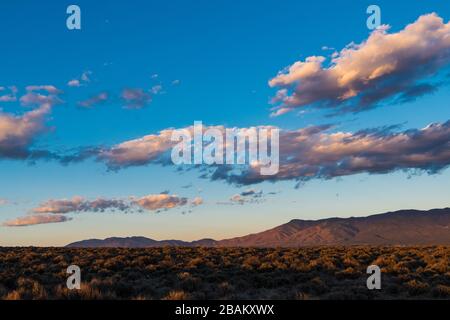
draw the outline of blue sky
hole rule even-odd
[[[20,99],[31,85],[52,85],[61,91],[57,96],[64,102],[54,106],[45,118],[46,132],[35,137],[28,147],[56,152],[95,146],[112,146],[169,128],[190,127],[196,119],[206,124],[236,127],[271,125],[290,130],[332,123],[331,132],[350,132],[391,125],[402,125],[394,130],[421,129],[432,123],[444,123],[450,119],[448,75],[449,63],[441,63],[435,71],[419,78],[442,83],[434,92],[405,103],[387,100],[366,111],[358,113],[349,112],[330,117],[327,109],[309,106],[272,118],[270,100],[279,88],[267,84],[283,68],[311,56],[329,56],[352,42],[360,43],[368,38],[371,32],[366,26],[368,1],[266,1],[223,1],[76,1],[82,12],[82,30],[69,31],[65,25],[67,1],[17,1],[0,4],[0,24],[4,46],[0,63],[0,86],[18,88],[17,101],[0,103],[4,114],[20,116],[37,106],[22,106]],[[139,197],[164,192],[189,199],[201,197],[204,204],[187,209],[183,206],[160,212],[69,212],[70,221],[17,227],[0,226],[0,245],[62,245],[75,240],[113,236],[141,235],[158,239],[173,238],[191,240],[206,237],[221,239],[259,231],[294,219],[317,219],[332,216],[364,215],[406,208],[425,209],[448,206],[449,172],[445,165],[430,175],[412,166],[412,170],[392,170],[384,174],[356,173],[330,179],[317,178],[306,181],[297,189],[295,178],[238,186],[219,180],[201,179],[198,171],[179,172],[172,166],[163,166],[153,163],[143,166],[130,166],[116,172],[109,170],[105,164],[92,158],[77,163],[63,164],[51,159],[39,159],[31,163],[26,159],[14,159],[4,156],[0,161],[0,223],[32,214],[33,209],[52,199],[71,199],[76,195],[87,199]],[[378,1],[382,14],[382,23],[391,25],[390,33],[398,32],[423,15],[434,12],[448,24],[450,4],[444,1]],[[124,108],[125,102],[121,96],[128,89],[141,89],[152,99],[141,108]],[[262,191],[264,197],[242,204],[220,204],[247,189]],[[108,98],[87,108],[78,103],[105,92]],[[70,80],[79,80],[82,85],[75,87],[67,85]],[[336,50],[323,50],[324,45]]]

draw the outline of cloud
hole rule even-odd
[[[263,191],[257,191],[254,189],[247,189],[249,190],[245,190],[238,194],[233,195],[230,199],[231,204],[239,204],[241,205],[251,203],[259,203],[265,200],[261,197],[263,197]]]
[[[171,148],[174,144],[171,140],[173,129],[166,129],[168,130],[163,130],[157,134],[147,135],[141,138],[127,141],[114,146],[111,148],[101,150],[98,154],[98,159],[105,162],[110,169],[119,169],[124,167],[148,164],[159,159],[163,154]]]
[[[25,226],[68,221],[73,219],[66,216],[66,214],[92,212],[119,212],[124,213],[148,211],[160,212],[175,208],[186,206],[193,207],[203,204],[203,200],[200,196],[190,199],[165,193],[159,194],[151,194],[141,197],[132,196],[125,199],[115,199],[99,198],[90,200],[77,196],[70,199],[52,199],[45,202],[32,210],[32,214],[2,223],[5,226]]]
[[[326,65],[327,58],[320,56],[311,56],[302,61],[298,61],[280,72],[268,82],[270,86],[280,88],[271,103],[275,104],[273,115],[277,116],[297,108],[309,106],[327,108],[331,109],[336,113],[364,111],[378,106],[383,102],[403,102],[434,91],[441,84],[428,82],[430,77],[436,75],[440,68],[450,63],[450,23],[444,24],[443,19],[435,13],[421,16],[413,23],[396,33],[389,33],[387,25],[372,32],[368,39],[359,44],[352,43],[333,56],[330,63]]]
[[[157,194],[155,195],[148,195],[134,200],[133,203],[139,206],[144,209],[152,211],[165,210],[181,206],[188,204],[188,198],[180,197],[176,195],[162,194]]]
[[[17,94],[18,90],[17,87],[13,86],[10,86],[6,88],[4,87],[0,87],[0,92],[6,91],[10,91],[6,94],[0,95],[0,102],[13,102],[17,101]]]
[[[83,72],[79,78],[75,78],[68,81],[67,85],[70,87],[79,87],[91,81],[90,78],[91,74],[92,76],[92,71],[88,71],[90,70]]]
[[[2,206],[7,204],[10,202],[6,199],[0,198],[0,206]]]
[[[43,213],[62,214],[80,212],[103,212],[107,210],[127,212],[131,209],[130,204],[123,200],[119,199],[108,199],[100,198],[93,200],[87,200],[78,196],[71,199],[54,200],[50,200],[42,204],[38,207],[33,209],[33,212],[39,214]]]
[[[198,206],[202,204],[203,204],[204,200],[203,202],[203,198],[199,197],[196,197],[190,201],[191,206]]]
[[[70,199],[48,200],[32,210],[34,214],[67,214],[72,213],[117,211],[125,213],[145,210],[152,211],[166,210],[186,205],[196,206],[202,204],[203,200],[198,197],[191,200],[187,198],[175,195],[171,195],[167,193],[163,193],[159,194],[151,194],[141,197],[132,196],[126,199],[116,199],[98,198],[93,200],[89,200],[82,197],[77,196]]]
[[[215,180],[220,180],[237,185],[249,185],[267,181],[274,182],[284,180],[305,181],[313,179],[325,179],[362,173],[377,174],[387,173],[399,170],[417,170],[434,174],[450,166],[450,121],[443,123],[433,123],[421,129],[411,129],[400,132],[398,126],[362,130],[357,132],[343,132],[330,125],[314,126],[293,130],[281,130],[279,145],[279,172],[274,175],[261,175],[261,169],[257,163],[235,166],[231,165],[195,166],[178,167],[179,171],[198,168],[201,173],[200,177]],[[126,141],[109,148],[92,149],[84,154],[74,155],[74,159],[93,157],[98,161],[104,162],[109,169],[117,170],[132,166],[141,166],[150,164],[171,165],[170,151],[176,143],[171,141],[171,134],[176,129],[168,128],[157,133],[140,138]],[[224,132],[224,126],[203,126],[204,130],[214,128]],[[193,130],[192,126],[183,129],[189,132]]]
[[[90,76],[92,75],[92,71],[88,71],[90,70],[83,72],[81,76],[81,80],[84,82],[90,82]]]
[[[46,103],[37,109],[27,112],[21,116],[17,116],[0,112],[0,158],[19,159],[24,159],[33,155],[37,155],[40,151],[32,151],[30,148],[37,136],[43,133],[48,129],[45,126],[45,117],[50,113],[51,105]]]
[[[261,203],[265,201],[266,201],[264,192],[262,190],[248,189],[238,193],[237,193],[231,196],[228,200],[229,201],[221,201],[216,203],[216,204],[221,205],[235,205],[254,204]],[[272,192],[268,194],[274,194]]]
[[[216,170],[212,176],[216,180],[223,180],[240,185],[254,184],[264,181],[271,181],[290,180],[305,181],[313,179],[325,179],[362,173],[377,174],[388,173],[398,170],[418,170],[430,173],[436,173],[448,167],[450,163],[450,121],[443,123],[433,123],[422,129],[413,129],[400,132],[391,132],[390,128],[385,128],[360,131],[355,133],[345,132],[327,132],[332,128],[328,126],[312,127],[291,131],[283,131],[280,135],[280,163],[279,172],[272,176],[260,176],[258,167],[250,167],[236,174],[225,168],[221,170]]]
[[[88,152],[86,156],[95,156],[98,160],[106,163],[109,169],[116,170],[131,166],[135,166],[146,165],[152,163],[167,164],[171,163],[170,156],[171,148],[179,142],[171,141],[172,133],[176,130],[183,130],[190,133],[193,137],[194,126],[191,126],[179,129],[168,128],[163,130],[156,134],[147,135],[137,139],[134,139],[123,142],[109,148],[104,148],[97,150],[92,149],[92,152]],[[203,126],[203,131],[210,129],[214,129],[218,130],[224,134],[226,129],[224,126]],[[255,127],[241,129],[249,131],[256,129]],[[76,155],[72,158],[77,159],[79,155]],[[263,126],[258,128],[270,128]],[[228,128],[234,130],[239,128]]]
[[[30,92],[40,91],[44,91],[48,93],[49,94],[55,95],[63,93],[62,92],[62,91],[52,85],[31,85],[26,87],[26,90]]]
[[[183,131],[193,136],[194,127],[191,126],[179,129],[169,128],[160,131],[159,133],[147,135],[137,139],[134,139],[123,142],[109,148],[91,149],[91,152],[85,152],[86,157],[94,157],[98,160],[106,163],[109,169],[117,170],[132,166],[139,166],[154,163],[167,165],[172,163],[170,156],[171,150],[178,142],[171,140],[172,135],[175,130]],[[214,129],[223,133],[225,142],[225,133],[227,129],[232,130],[242,129],[242,132],[248,132],[256,130],[260,128],[268,129],[274,127],[265,126],[242,128],[227,128],[220,125],[218,126],[203,126],[203,131]],[[69,162],[83,157],[80,153],[67,158]]]
[[[42,224],[55,223],[64,222],[72,220],[72,218],[62,215],[50,215],[46,214],[48,215],[31,215],[17,218],[3,223],[3,226],[12,227],[30,226],[33,225]]]
[[[126,108],[133,109],[140,109],[144,107],[150,103],[151,101],[151,96],[142,89],[139,88],[135,89],[131,89],[127,88],[129,89],[124,89],[122,92],[121,97],[124,102]]]
[[[81,86],[80,82],[81,81],[77,79],[73,79],[69,81],[68,81],[67,85],[70,87],[79,87]]]
[[[257,198],[262,196],[262,191],[257,191],[254,189],[249,189],[240,193],[240,196],[247,197],[251,196],[252,197]]]
[[[162,85],[156,85],[154,86],[150,89],[150,91],[151,93],[155,95],[156,95],[162,92],[163,88]]]
[[[55,95],[45,95],[38,93],[32,92],[28,92],[20,98],[20,101],[23,106],[37,106],[46,104],[50,105],[54,105],[63,102]]]
[[[20,101],[23,106],[38,106],[49,105],[50,107],[57,104],[62,103],[62,100],[57,96],[62,93],[64,93],[53,85],[32,85],[26,87],[27,93],[20,98]]]
[[[48,129],[45,125],[46,118],[51,112],[53,106],[61,102],[57,95],[62,91],[51,85],[46,85],[42,86],[30,86],[26,87],[27,93],[20,98],[22,105],[27,106],[38,107],[21,115],[16,115],[8,113],[0,112],[0,158],[17,159],[24,159],[45,158],[56,157],[51,152],[44,150],[32,150],[31,147],[38,136],[46,132]]]
[[[96,105],[104,102],[108,100],[108,95],[106,92],[102,92],[98,94],[97,94],[86,100],[80,101],[78,104],[83,107],[88,108],[90,108]]]

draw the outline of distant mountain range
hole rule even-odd
[[[215,247],[294,247],[324,245],[430,245],[443,244],[450,245],[450,208],[425,211],[413,210],[404,210],[362,217],[338,218],[332,218],[317,220],[302,220],[296,219],[272,229],[258,233],[230,239],[221,240],[205,239],[189,242],[178,240],[165,240],[159,241],[143,237],[128,237],[124,238],[114,237],[102,240],[94,239],[79,241],[67,245],[67,247],[79,247],[83,248],[100,247],[121,247],[140,248],[147,247],[180,246],[192,247],[196,246]]]
[[[210,246],[215,246],[219,242],[212,239],[206,239],[195,241],[190,242],[179,240],[162,240],[160,241],[140,236],[135,236],[133,237],[113,237],[107,238],[103,240],[99,239],[92,239],[75,242],[69,244],[65,247],[80,247],[84,248],[107,247],[115,247],[138,248],[153,247],[176,246],[184,246],[188,247],[203,246],[209,247]]]

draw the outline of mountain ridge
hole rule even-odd
[[[264,231],[228,239],[216,240],[207,238],[193,241],[173,240],[156,240],[140,236],[128,237],[111,237],[104,239],[89,239],[70,243],[66,247],[90,248],[95,247],[128,247],[132,248],[178,246],[194,247],[198,246],[213,247],[296,247],[320,245],[424,245],[439,244],[450,245],[450,207],[439,209],[423,210],[407,209],[376,214],[363,217],[352,217],[344,218],[336,217],[312,220],[293,219],[286,223]]]

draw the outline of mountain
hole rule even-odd
[[[87,240],[71,243],[66,247],[137,247],[185,246],[226,247],[294,247],[324,245],[428,245],[444,244],[450,245],[450,208],[425,211],[413,210],[404,210],[362,217],[338,218],[332,218],[317,220],[302,220],[296,219],[272,229],[258,233],[230,239],[221,240],[205,239],[189,242],[178,240],[167,240],[159,241],[143,237],[109,238],[103,240],[95,239]]]
[[[159,241],[144,237],[138,236],[133,237],[113,237],[107,238],[103,240],[99,239],[92,239],[75,242],[69,244],[65,247],[79,247],[83,248],[104,247],[121,247],[138,248],[153,247],[176,246],[203,246],[207,247],[211,246],[215,246],[217,241],[210,239],[205,239],[189,242],[178,240],[165,240]]]
[[[220,246],[254,246],[259,247],[266,246],[270,247],[277,246],[289,247],[323,245],[356,245],[360,244],[381,245],[385,244],[400,245],[450,244],[450,208],[425,211],[405,210],[363,217],[337,218],[324,219],[315,221],[293,220],[285,224],[263,232],[226,240],[219,241]]]

